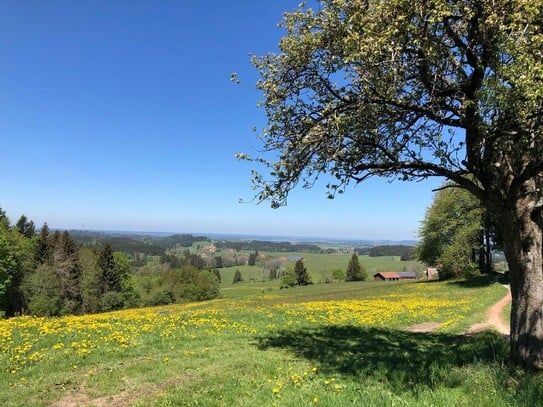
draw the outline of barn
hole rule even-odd
[[[417,277],[415,272],[380,272],[373,275],[375,281],[390,281],[411,280],[415,280]]]

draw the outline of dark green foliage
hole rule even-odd
[[[183,264],[184,266],[193,267],[194,267],[200,270],[202,270],[205,266],[205,262],[203,258],[199,255],[198,254],[190,253],[188,250],[185,252]]]
[[[119,292],[121,289],[121,281],[114,264],[113,252],[110,244],[105,244],[100,254],[99,261],[99,265],[102,271],[102,292],[115,291]]]
[[[294,266],[294,272],[296,276],[296,281],[297,285],[302,286],[307,285],[311,283],[309,275],[305,266],[303,262],[303,259],[298,259],[300,260],[297,260]]]
[[[14,249],[12,243],[7,235],[7,231],[0,228],[0,305],[0,309],[4,312],[6,311],[9,303],[8,297],[9,291],[11,288],[17,268],[17,263],[14,254]]]
[[[339,269],[335,269],[333,270],[332,271],[332,279],[334,282],[345,281],[346,279],[346,272],[343,270]]]
[[[129,282],[130,272],[130,260],[126,254],[119,252],[113,253],[109,244],[106,244],[100,254],[99,259],[99,265],[101,272],[101,289],[100,308],[103,310],[118,309],[127,306],[136,302],[137,295],[133,287]]]
[[[92,235],[93,239],[85,241],[88,246],[80,249],[70,233],[57,231],[51,234],[46,222],[35,237],[34,224],[23,215],[12,228],[4,211],[0,209],[0,315],[10,316],[25,313],[40,315],[55,315],[100,312],[135,306],[167,304],[176,301],[202,300],[216,297],[219,293],[220,273],[218,269],[203,272],[204,260],[201,256],[187,252],[184,260],[191,265],[174,272],[172,276],[164,273],[165,267],[156,265],[154,275],[135,276],[132,271],[131,259],[128,254],[114,251],[111,243],[104,244],[98,254],[88,247],[94,247],[105,238],[105,234]],[[161,248],[157,253],[162,255],[161,262],[169,267],[180,267],[182,262],[176,255],[166,255]],[[141,266],[146,264],[146,253],[135,251],[133,256]],[[112,240],[130,245],[131,240],[124,236],[118,236]],[[154,239],[142,237],[138,244],[149,246]],[[220,264],[222,258],[218,257],[215,261]]]
[[[238,270],[240,269],[236,269],[236,270],[233,277],[233,282],[231,283],[235,284],[243,281],[243,279],[240,271]]]
[[[316,245],[300,243],[283,242],[265,241],[253,240],[251,241],[220,241],[215,243],[217,248],[232,249],[238,251],[250,251],[285,252],[301,252],[320,253],[321,249]]]
[[[477,274],[480,266],[485,267],[485,255],[477,262],[477,257],[484,246],[484,225],[485,213],[478,199],[471,194],[464,190],[452,187],[450,183],[445,185],[447,188],[440,191],[435,195],[433,203],[427,210],[420,229],[421,241],[417,248],[417,252],[419,260],[431,266],[441,265],[440,278],[452,278]]]
[[[40,264],[37,269],[24,280],[24,290],[28,299],[28,309],[31,314],[41,316],[55,316],[60,315],[63,309],[62,286],[61,280],[54,266],[46,264]]]
[[[280,288],[287,288],[295,286],[298,284],[297,276],[295,271],[293,267],[288,267],[283,274],[281,278],[281,283]]]
[[[26,300],[22,288],[23,279],[34,270],[35,266],[34,256],[35,246],[34,240],[26,237],[20,233],[17,227],[10,227],[8,218],[4,213],[0,215],[0,311],[8,316],[13,316],[25,312],[26,306]]]
[[[99,256],[91,250],[87,248],[82,248],[79,252],[79,262],[81,269],[81,287],[82,309],[82,313],[95,313],[100,311],[100,299],[102,292],[102,271],[99,265]]]
[[[246,263],[250,266],[255,266],[256,262],[256,257],[254,253],[250,253],[248,259],[248,263]]]
[[[378,246],[364,247],[355,249],[358,255],[369,255],[370,257],[393,256],[400,256],[402,261],[406,261],[414,259],[414,246],[398,245],[380,245]]]
[[[176,256],[176,255],[164,253],[161,257],[160,259],[160,263],[165,264],[167,264],[169,268],[180,268],[182,265],[183,261]],[[138,253],[135,257],[138,259],[142,256]],[[140,262],[143,263],[139,265],[144,265],[144,262]]]
[[[202,271],[192,266],[185,266],[180,269],[166,271],[160,279],[161,286],[175,302],[198,301],[210,299],[217,297],[219,293],[219,281],[213,272],[206,270]]]
[[[16,224],[16,227],[20,234],[29,239],[33,237],[35,234],[35,226],[32,220],[29,221],[25,215],[21,215],[19,219]]]
[[[360,281],[367,280],[368,276],[366,271],[360,264],[357,254],[353,253],[349,261],[346,273],[346,281]]]
[[[109,311],[122,309],[124,306],[124,296],[122,292],[116,291],[109,291],[102,294],[100,298],[100,310],[105,312]]]
[[[223,268],[223,260],[221,256],[218,256],[214,257],[214,267],[218,269],[219,268]]]
[[[219,283],[222,281],[220,270],[216,269],[218,268],[213,268],[211,271],[213,272],[217,279]]]
[[[39,264],[44,264],[50,261],[52,256],[53,250],[49,228],[47,223],[44,223],[42,227],[38,236],[36,247],[36,252],[35,256],[36,260]]]
[[[176,234],[171,236],[161,237],[154,237],[152,240],[155,244],[163,248],[169,249],[174,248],[178,246],[183,247],[191,247],[194,243],[210,240],[204,236],[194,236],[190,234]]]
[[[79,263],[79,255],[77,245],[68,232],[64,231],[56,243],[53,253],[53,264],[61,283],[61,293],[63,300],[63,313],[71,314],[81,312],[81,269]]]

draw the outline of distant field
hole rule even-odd
[[[543,378],[506,369],[508,344],[500,335],[490,333],[468,336],[459,334],[471,323],[484,319],[485,309],[505,294],[503,286],[480,279],[474,283],[458,282],[367,282],[323,284],[279,290],[270,283],[250,282],[223,286],[224,298],[206,302],[122,311],[94,315],[53,318],[23,317],[0,321],[0,406],[204,406],[209,407],[298,406],[444,406],[536,406],[543,400]],[[440,327],[433,333],[415,333],[404,330],[412,325],[429,322]]]
[[[332,270],[339,269],[346,271],[351,254],[329,254],[288,252],[281,253],[271,252],[261,254],[275,258],[287,258],[291,256],[296,256],[303,257],[305,265],[314,283],[322,282],[327,274],[330,275]],[[411,271],[422,272],[424,266],[417,261],[400,261],[399,256],[387,256],[379,257],[359,256],[359,260],[361,264],[368,272],[371,277],[376,273],[384,271]],[[268,278],[269,271],[257,266],[233,266],[235,267],[224,268],[220,270],[223,284],[232,282],[235,271],[239,269],[242,274],[245,281],[261,281]],[[288,262],[287,265],[293,266],[295,262]]]

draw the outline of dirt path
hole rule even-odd
[[[503,335],[510,335],[510,327],[502,320],[501,315],[503,310],[511,301],[511,292],[509,286],[505,286],[509,289],[508,290],[507,294],[499,301],[487,310],[487,321],[475,324],[470,327],[467,331],[468,334],[473,333],[479,332],[489,328],[493,328]]]

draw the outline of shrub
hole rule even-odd
[[[284,273],[281,279],[281,284],[280,288],[287,288],[298,285],[297,277],[296,273],[292,267],[288,267]]]

